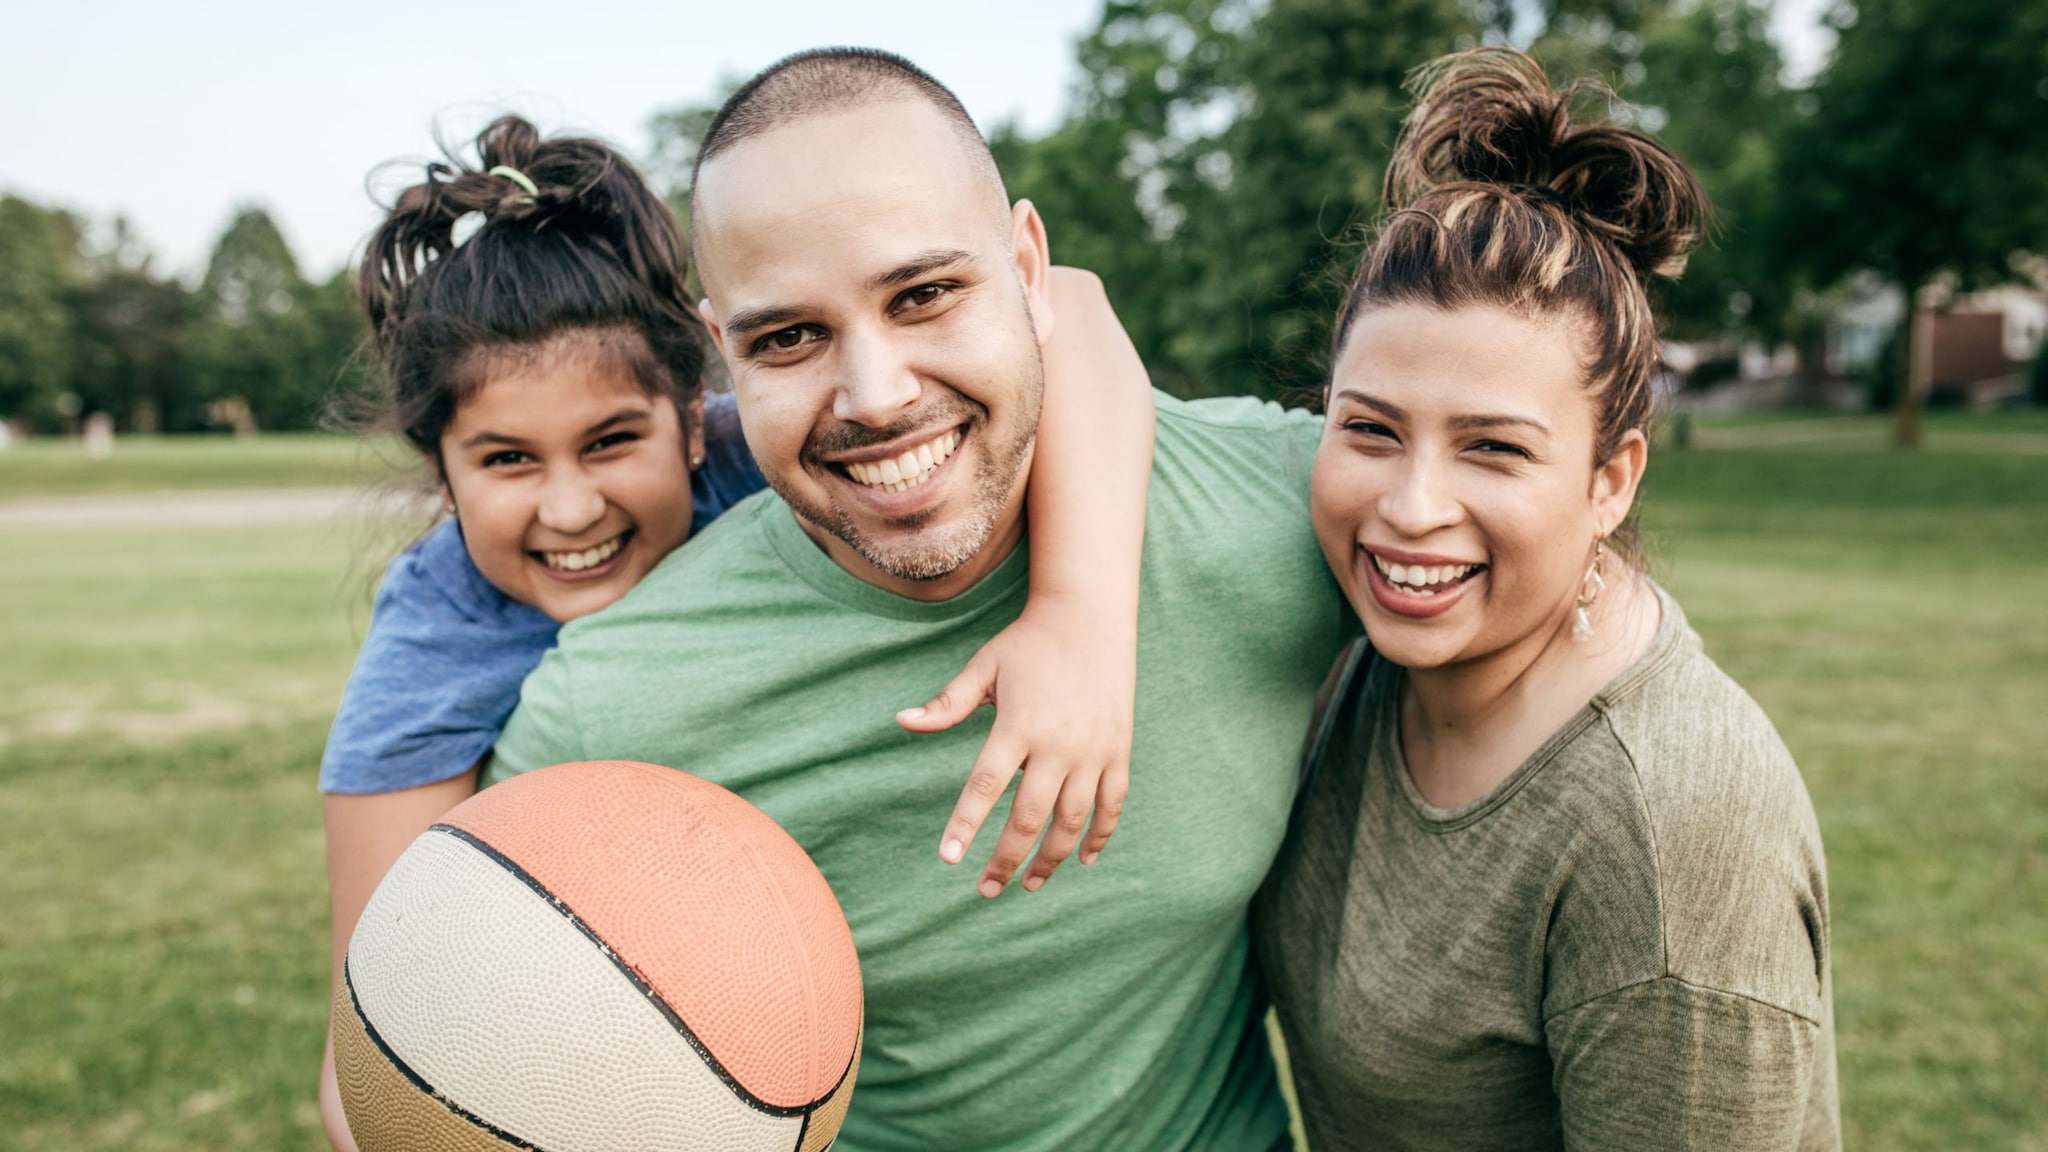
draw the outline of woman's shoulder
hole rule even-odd
[[[1628,769],[1630,787],[1654,863],[1664,976],[1770,1003],[1810,1018],[1819,1015],[1828,944],[1826,878],[1817,819],[1798,767],[1762,707],[1710,658],[1672,599],[1663,597],[1670,635],[1653,669],[1593,703]]]

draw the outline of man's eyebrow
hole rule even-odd
[[[805,313],[804,309],[794,306],[772,306],[743,311],[734,314],[725,324],[725,332],[728,340],[739,341],[760,330],[771,328],[780,328],[802,317]]]
[[[958,249],[933,249],[919,254],[899,266],[871,277],[868,283],[872,291],[901,285],[937,272],[977,263],[979,258],[972,252]]]

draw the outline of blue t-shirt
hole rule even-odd
[[[319,784],[323,793],[370,794],[416,787],[458,775],[491,748],[518,701],[522,682],[555,643],[559,624],[539,610],[510,599],[484,578],[469,557],[457,521],[449,517],[391,563],[379,588],[369,629],[341,701],[323,757]],[[693,533],[766,484],[743,439],[732,396],[709,393],[704,406],[706,460],[692,475]]]

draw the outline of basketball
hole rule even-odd
[[[862,990],[851,931],[824,877],[797,843],[767,815],[718,785],[667,768],[625,761],[557,765],[514,778],[468,799],[411,845],[374,892],[350,940],[333,1007],[336,1065],[346,1116],[362,1152],[546,1149],[550,1152],[820,1152],[831,1145],[850,1101],[860,1049]]]

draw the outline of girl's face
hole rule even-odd
[[[1312,477],[1314,526],[1328,561],[1379,652],[1405,668],[1435,668],[1476,660],[1530,641],[1545,643],[1565,627],[1599,540],[1621,524],[1644,462],[1641,433],[1630,433],[1614,460],[1595,466],[1595,413],[1567,325],[1555,319],[1529,319],[1482,305],[1451,311],[1405,304],[1369,312],[1355,322],[1333,372],[1326,423]]]
[[[693,523],[689,461],[702,457],[701,420],[696,419],[687,445],[676,406],[669,398],[652,394],[605,355],[595,336],[572,334],[551,340],[532,355],[506,356],[492,366],[487,381],[459,407],[441,438],[445,493],[453,502],[469,554],[485,578],[508,596],[563,622],[597,611],[618,599],[689,535]]]

